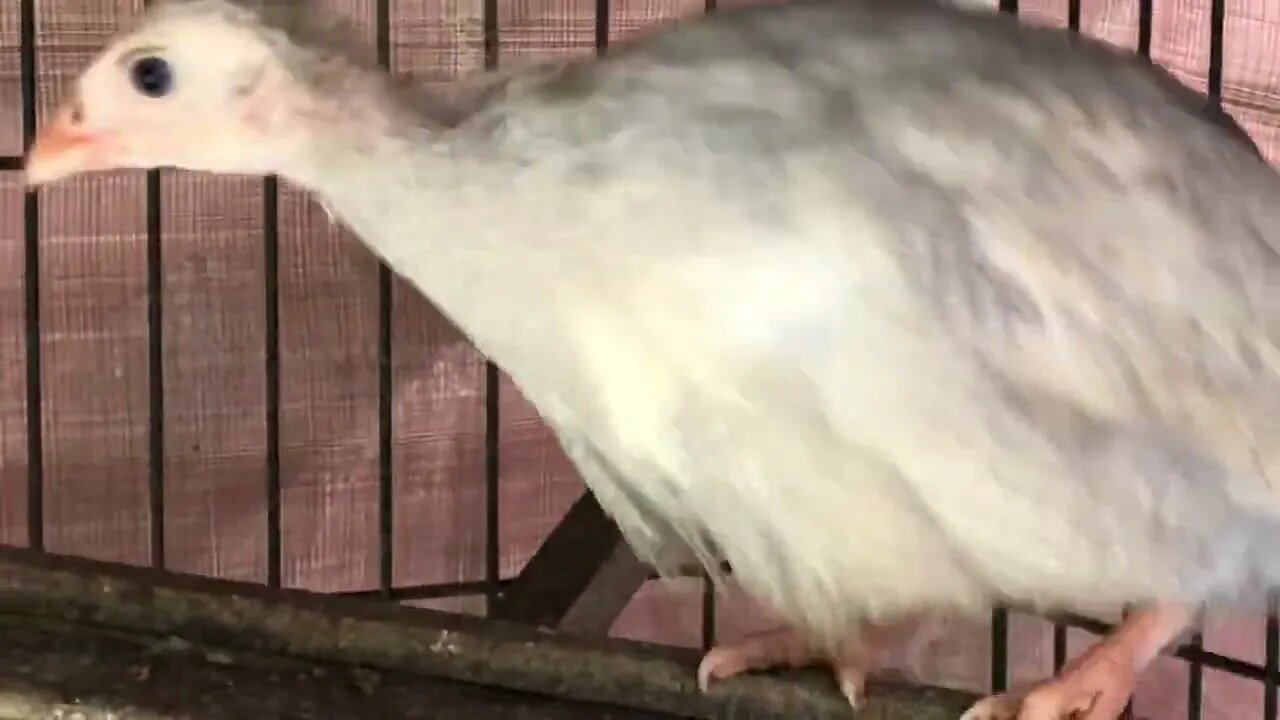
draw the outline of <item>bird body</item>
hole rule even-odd
[[[251,159],[213,140],[162,161],[199,169],[278,172],[305,187],[502,366],[552,426],[589,487],[641,558],[668,572],[694,557],[714,571],[727,559],[737,580],[821,645],[835,647],[867,621],[935,609],[980,611],[999,601],[1083,612],[1131,603],[1233,601],[1278,579],[1279,479],[1280,261],[1272,238],[1280,216],[1280,181],[1237,131],[1207,120],[1196,95],[1141,61],[1063,33],[921,0],[803,0],[718,13],[614,48],[607,58],[544,63],[481,82],[457,104],[409,96],[351,58],[306,45],[297,26],[268,25],[252,34],[290,62],[248,65],[229,94],[244,106],[239,142],[258,149]],[[174,45],[187,19],[208,33],[210,12],[228,18],[226,44],[256,17],[253,2],[186,0],[152,12],[129,42]],[[80,85],[87,123],[94,122],[92,74],[115,58],[110,49]],[[156,159],[122,141],[116,166],[146,166]],[[55,161],[28,168],[35,181],[57,176]]]
[[[1075,609],[1171,595],[1200,600],[1262,578],[1263,558],[1240,552],[1259,532],[1271,540],[1272,496],[1256,492],[1277,469],[1253,433],[1269,434],[1276,401],[1259,389],[1280,367],[1266,318],[1275,313],[1280,264],[1263,235],[1280,198],[1271,170],[1191,107],[1157,102],[1178,94],[1127,57],[1075,48],[1051,32],[958,78],[950,67],[966,28],[981,41],[1025,35],[1001,17],[962,15],[921,3],[899,10],[868,4],[803,3],[759,10],[643,40],[600,62],[570,63],[511,86],[443,139],[411,131],[317,156],[299,175],[399,272],[423,291],[507,371],[562,436],[576,462],[589,453],[602,469],[583,476],[644,559],[726,556],[741,581],[833,638],[866,614],[918,606],[984,607],[997,598]],[[937,43],[920,42],[919,57],[866,53],[864,44],[927,31],[936,23]],[[1060,81],[1045,78],[1057,51],[1080,56]],[[1137,114],[1145,99],[1163,116]],[[1107,85],[1083,79],[1111,72]],[[1205,173],[1232,187],[1209,187]]]

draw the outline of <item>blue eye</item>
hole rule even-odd
[[[133,86],[142,94],[152,98],[157,98],[165,96],[171,91],[173,83],[173,76],[171,67],[168,62],[158,57],[148,56],[135,61],[129,70]]]

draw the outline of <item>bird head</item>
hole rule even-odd
[[[292,159],[315,141],[315,128],[326,115],[354,120],[360,111],[342,107],[343,90],[367,84],[370,58],[361,57],[350,33],[299,0],[171,0],[154,5],[129,29],[116,36],[76,78],[52,117],[41,127],[26,159],[27,182],[35,186],[86,172],[167,167],[226,173],[284,173]]]

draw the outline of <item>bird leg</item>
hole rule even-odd
[[[961,720],[1061,720],[1072,718],[1083,720],[1115,720],[1119,718],[1133,693],[1137,679],[1163,648],[1191,624],[1194,614],[1182,605],[1159,604],[1131,614],[1110,634],[1066,666],[1058,677],[1017,693],[1007,693],[989,697],[977,703],[962,716]]]
[[[891,638],[909,627],[908,621],[889,624],[864,623],[856,637],[843,644],[836,653],[818,651],[810,641],[796,629],[786,628],[752,634],[735,644],[715,647],[703,657],[698,669],[698,687],[705,692],[712,681],[726,679],[746,672],[776,668],[796,668],[821,664],[831,665],[838,687],[856,710],[864,698],[866,678],[872,664],[873,657]]]

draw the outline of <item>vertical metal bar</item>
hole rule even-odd
[[[29,188],[24,197],[24,292],[26,372],[26,420],[28,467],[28,545],[35,550],[44,550],[43,503],[42,370],[40,307],[40,246],[39,199],[37,191]],[[24,147],[29,149],[35,137],[37,98],[36,0],[20,0],[20,77]]]
[[[1153,11],[1153,0],[1139,0],[1139,19],[1137,53],[1145,58],[1150,58],[1152,37]]]
[[[1203,663],[1199,660],[1194,660],[1189,663],[1189,674],[1187,704],[1188,711],[1187,716],[1188,720],[1198,720],[1202,717],[1203,699]],[[1193,647],[1199,649],[1203,647],[1203,635],[1197,632],[1192,638],[1189,644]]]
[[[716,612],[717,608],[715,586],[708,574],[704,573],[703,584],[702,611],[702,631],[701,644],[704,651],[710,650],[716,642],[717,630]]]
[[[149,170],[146,174],[147,300],[149,404],[148,433],[148,472],[150,539],[150,562],[153,567],[164,568],[166,564],[165,547],[165,399],[163,369],[163,294],[161,177],[159,170]]]
[[[486,548],[485,562],[487,611],[492,612],[500,595],[501,561],[499,525],[500,521],[499,492],[500,464],[499,450],[500,436],[500,380],[498,369],[492,362],[485,361],[485,466],[486,512],[485,516]],[[485,0],[483,10],[485,65],[486,70],[497,69],[500,54],[498,0]]]
[[[1280,598],[1274,592],[1268,596],[1268,612],[1266,624],[1264,696],[1264,710],[1263,717],[1267,720],[1277,720],[1277,714],[1280,710],[1280,702],[1278,702],[1278,689],[1277,678],[1280,674],[1280,618],[1277,613],[1280,609]]]
[[[1223,56],[1225,16],[1225,0],[1212,0],[1210,23],[1210,44],[1208,76],[1208,98],[1210,105],[1221,107],[1223,78]],[[1203,694],[1203,664],[1197,660],[1190,662],[1187,700],[1189,720],[1197,720],[1202,716]],[[1199,648],[1203,646],[1203,635],[1197,632],[1190,642],[1191,647]]]
[[[993,693],[1000,693],[1008,690],[1008,656],[1009,644],[1008,611],[1004,609],[997,609],[992,612],[991,631],[991,685]]]
[[[1208,73],[1208,97],[1210,105],[1221,106],[1223,75],[1223,41],[1225,21],[1225,0],[1212,0],[1210,24],[1210,54]],[[1189,669],[1188,698],[1188,718],[1193,720],[1201,717],[1203,698],[1203,664],[1197,660],[1191,663]],[[1197,632],[1189,643],[1194,647],[1199,648],[1203,646],[1203,636]]]
[[[1132,720],[1134,716],[1134,699],[1132,694],[1121,711],[1120,720]],[[1121,612],[1120,624],[1125,623],[1129,618],[1133,610],[1133,605],[1130,603],[1124,605]],[[1095,634],[1104,635],[1106,632],[1100,631]]]
[[[486,360],[484,385],[485,395],[485,435],[484,439],[486,506],[485,522],[486,540],[485,569],[486,607],[489,614],[493,613],[501,594],[500,495],[500,405],[501,398],[499,369],[491,362]],[[486,51],[485,65],[490,71],[498,66],[500,45],[498,0],[485,0],[483,11],[484,43]]]
[[[149,481],[150,560],[153,567],[165,568],[165,460],[163,356],[162,300],[163,278],[162,272],[161,191],[159,172],[152,170],[147,172],[146,183],[147,274],[148,356],[149,394],[149,445],[148,449]]]
[[[378,495],[379,519],[379,584],[384,597],[389,597],[394,583],[394,455],[392,335],[393,291],[393,275],[390,267],[380,261],[378,273],[378,388],[379,444]],[[390,21],[390,0],[377,0],[375,12],[375,39],[378,62],[389,71],[392,66],[392,55]]]
[[[1055,623],[1053,627],[1053,667],[1055,676],[1065,668],[1067,657],[1068,644],[1067,625],[1060,623]]]
[[[1081,8],[1081,0],[1069,0],[1068,5],[1068,29],[1075,32],[1080,32]]]
[[[499,370],[492,362],[485,362],[485,469],[486,505],[485,527],[486,531],[486,554],[485,558],[487,611],[492,613],[500,597],[501,584],[500,507],[500,402],[501,398]]]
[[[610,0],[596,0],[595,11],[595,45],[597,53],[603,55],[607,50],[609,41],[610,23]]]
[[[714,645],[717,633],[716,622],[716,615],[717,605],[714,585],[708,572],[703,571],[702,623],[701,627],[702,633],[701,641],[703,652],[709,651]],[[705,0],[704,13],[713,13],[716,9],[716,0]]]
[[[1121,713],[1120,720],[1132,720],[1134,716],[1134,697],[1131,695]],[[1133,609],[1133,604],[1127,604],[1122,608],[1121,619],[1122,623],[1127,621],[1131,616]]]
[[[1224,41],[1225,11],[1225,0],[1212,0],[1211,11],[1210,44],[1210,60],[1208,72],[1208,95],[1211,105],[1221,105],[1223,84],[1223,63]]]
[[[1223,77],[1223,56],[1225,16],[1225,0],[1212,0],[1210,24],[1210,55],[1208,73],[1208,98],[1211,105],[1221,106]],[[1203,700],[1203,664],[1198,661],[1192,661],[1189,667],[1188,696],[1188,719],[1195,720],[1201,717]],[[1196,633],[1189,644],[1193,647],[1199,648],[1203,646],[1203,635]],[[1270,618],[1267,625],[1270,631]]]
[[[265,307],[265,360],[267,475],[267,582],[270,587],[279,587],[282,582],[281,484],[280,467],[279,386],[280,382],[279,355],[279,291],[278,287],[279,269],[278,257],[279,247],[278,181],[273,175],[264,179],[263,192]]]
[[[485,68],[491,70],[497,67],[499,59],[499,21],[498,0],[484,0],[483,11],[483,31]]]
[[[263,179],[263,218],[265,309],[265,381],[266,403],[267,482],[267,582],[270,587],[280,587],[282,583],[282,531],[281,522],[282,498],[281,475],[279,320],[279,179],[273,175]]]

